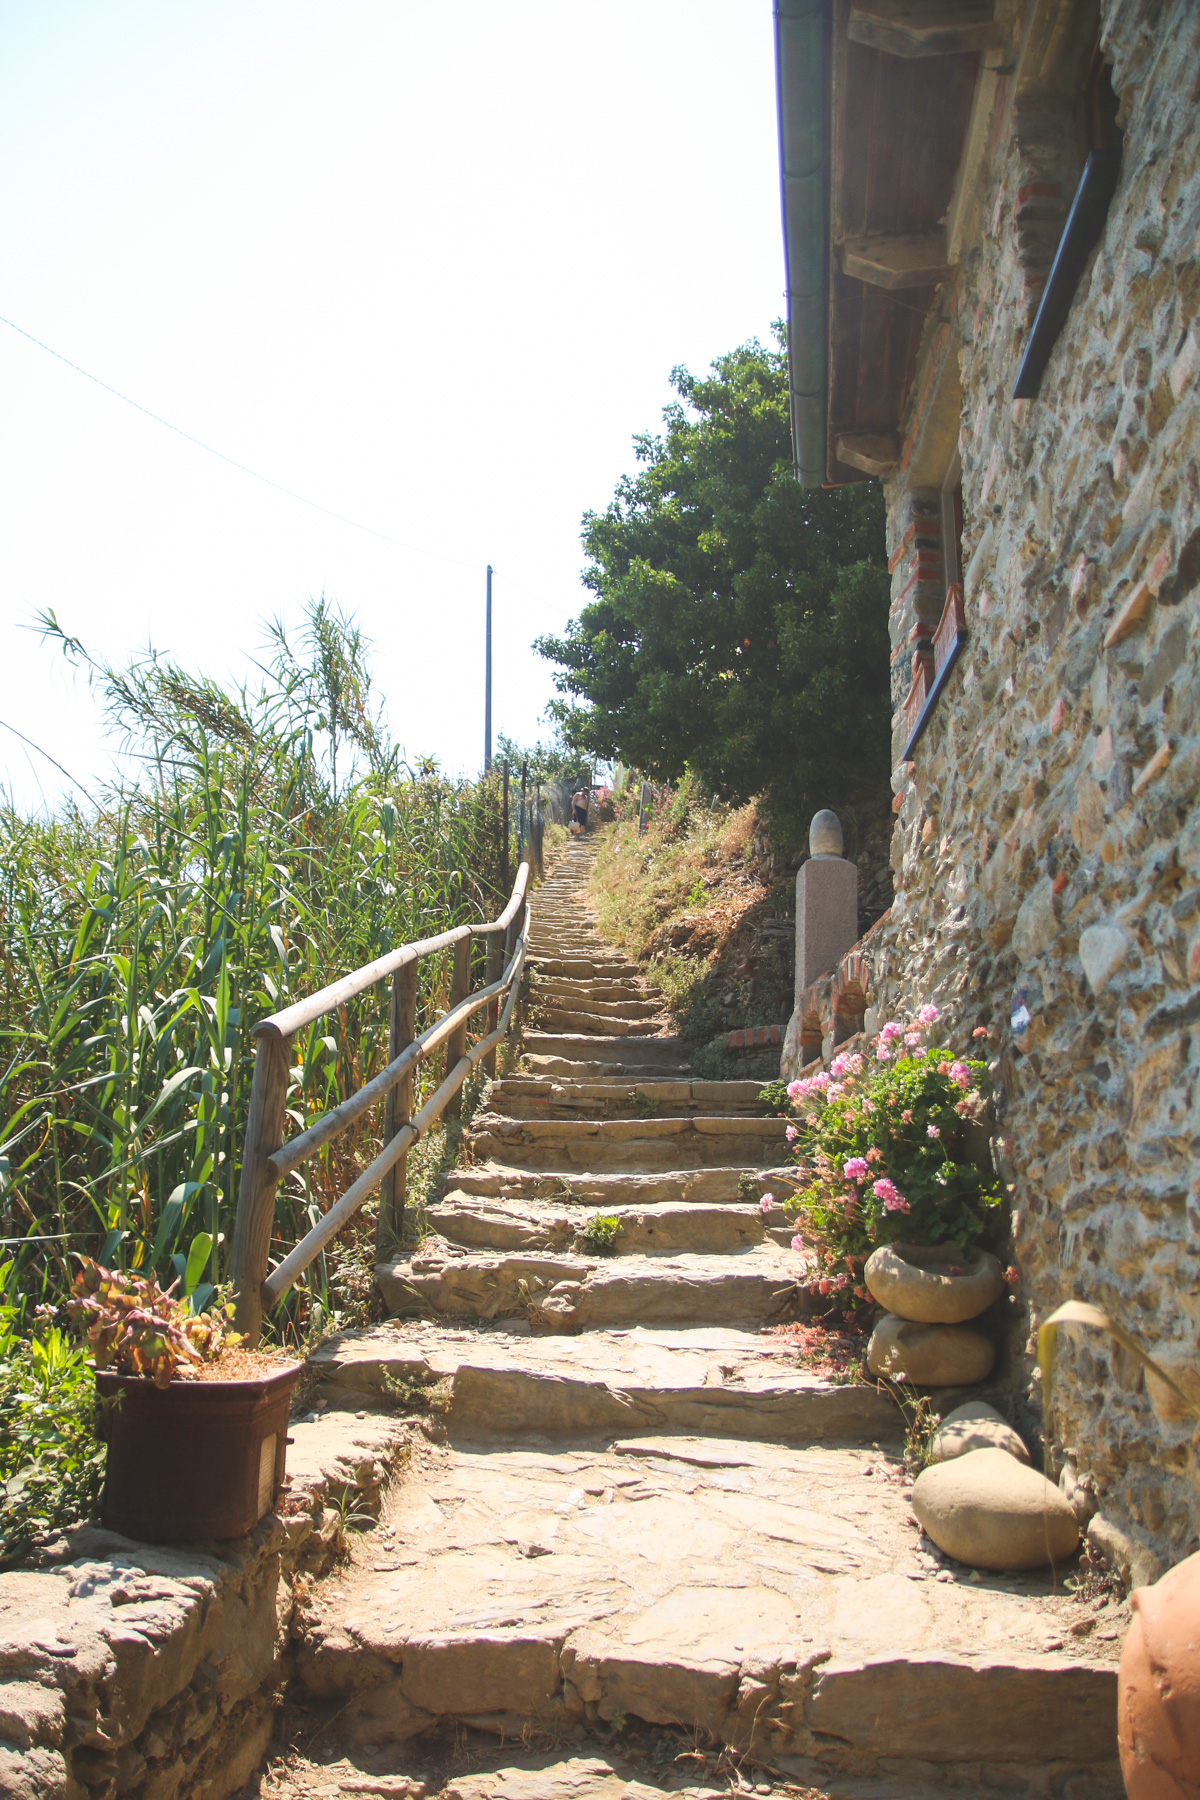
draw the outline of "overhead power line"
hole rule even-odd
[[[250,467],[200,439],[128,396],[42,341],[8,318],[0,315],[0,323],[8,327],[46,353],[122,402],[191,444],[242,473],[305,506],[354,529],[415,553],[461,567],[477,568],[477,562],[441,553],[400,539],[390,533],[352,518],[298,492]]]

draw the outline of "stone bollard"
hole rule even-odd
[[[812,818],[809,836],[810,857],[798,871],[796,886],[796,941],[795,1002],[812,982],[836,969],[840,960],[858,940],[856,866],[843,857],[843,834],[837,815],[830,810],[820,811]]]

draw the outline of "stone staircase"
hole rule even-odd
[[[760,1788],[890,1800],[982,1791],[1099,1800],[1122,1792],[1115,1758],[1116,1632],[1046,1575],[979,1575],[932,1553],[910,1513],[899,1409],[888,1393],[807,1373],[791,1336],[769,1328],[796,1317],[803,1306],[782,1209],[761,1203],[784,1151],[784,1121],[757,1112],[757,1083],[694,1081],[657,997],[633,965],[597,937],[583,892],[594,848],[575,840],[533,902],[531,1015],[521,1072],[496,1081],[468,1133],[469,1158],[429,1217],[430,1235],[412,1255],[377,1271],[393,1321],[327,1342],[316,1354],[315,1418],[425,1406],[435,1419],[344,1574],[313,1595],[297,1660],[297,1693],[360,1775],[351,1786],[428,1771],[430,1727],[483,1732],[539,1750],[537,1793],[574,1793],[582,1747],[610,1747],[643,1724],[725,1752]]]

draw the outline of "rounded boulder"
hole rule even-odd
[[[989,1448],[972,1451],[925,1469],[918,1477],[912,1492],[912,1509],[925,1532],[944,1553],[970,1566],[997,1571],[1032,1569],[1067,1560],[1079,1546],[1079,1526],[1069,1505],[1055,1484],[1002,1449]]]
[[[982,1249],[966,1252],[953,1243],[930,1246],[895,1243],[878,1247],[867,1260],[864,1271],[865,1285],[881,1306],[904,1319],[925,1323],[956,1324],[975,1318],[995,1302],[1006,1289],[1000,1261]]]
[[[967,1385],[983,1380],[992,1370],[996,1352],[992,1341],[981,1331],[968,1325],[920,1324],[888,1313],[875,1327],[868,1346],[867,1361],[870,1373],[924,1387]]]
[[[950,1412],[944,1417],[932,1442],[930,1454],[933,1463],[947,1461],[979,1449],[994,1448],[1006,1451],[1023,1463],[1029,1463],[1029,1453],[1022,1439],[997,1409],[983,1401],[969,1401]]]

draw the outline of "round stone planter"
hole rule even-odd
[[[930,1324],[958,1324],[979,1316],[1004,1293],[1004,1278],[998,1259],[984,1251],[965,1252],[952,1243],[929,1246],[895,1243],[878,1247],[867,1260],[864,1273],[865,1284],[876,1302],[903,1319]]]
[[[1200,1553],[1190,1556],[1155,1583],[1135,1590],[1131,1599],[1133,1617],[1121,1656],[1118,1697],[1118,1738],[1122,1772],[1129,1800],[1182,1800],[1200,1790]]]
[[[147,1543],[192,1542],[243,1536],[275,1505],[284,1479],[290,1396],[304,1365],[290,1361],[257,1379],[220,1381],[176,1380],[159,1389],[149,1378],[97,1372],[99,1432],[107,1446],[102,1522],[108,1528]]]
[[[990,1373],[995,1361],[995,1346],[983,1332],[968,1325],[921,1324],[888,1313],[876,1326],[868,1345],[867,1362],[870,1373],[922,1387],[959,1386],[980,1382]]]

